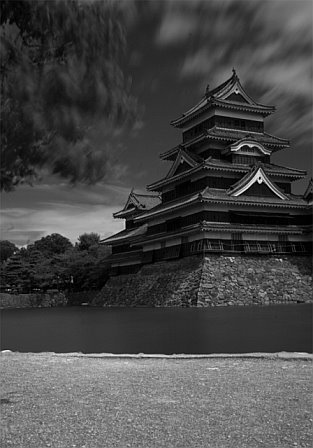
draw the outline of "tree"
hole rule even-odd
[[[105,283],[108,277],[109,268],[108,257],[111,251],[106,247],[99,244],[100,237],[95,233],[81,235],[79,240],[82,245],[86,244],[84,249],[76,243],[75,248],[68,239],[58,234],[52,234],[39,240],[15,253],[5,262],[1,264],[0,274],[2,286],[20,292],[30,292],[38,289],[43,290],[54,288],[60,290],[65,290],[74,292],[96,290],[100,289]]]
[[[0,262],[2,263],[12,256],[14,253],[18,252],[19,249],[11,242],[7,240],[1,240],[0,243]]]
[[[93,233],[85,233],[79,236],[78,239],[78,243],[76,243],[76,246],[78,250],[89,250],[91,246],[96,246],[99,244],[100,240],[100,235],[92,232]]]
[[[1,5],[1,149],[1,189],[8,191],[25,180],[32,181],[43,167],[71,181],[95,182],[103,178],[108,168],[108,153],[104,145],[96,145],[90,137],[93,127],[97,125],[111,133],[114,127],[122,128],[134,122],[137,107],[135,99],[130,95],[129,88],[130,84],[121,71],[120,57],[126,46],[124,27],[125,12],[120,2],[71,0],[32,0],[16,1],[2,0]]]
[[[30,292],[31,288],[30,270],[30,266],[28,262],[22,256],[20,251],[9,258],[5,264],[4,267],[3,277],[7,286],[16,291],[21,292]]]
[[[45,290],[53,287],[54,279],[56,275],[52,265],[52,260],[39,250],[32,248],[30,251],[28,259],[29,269],[29,286],[31,290]]]
[[[35,241],[33,245],[27,247],[29,254],[33,250],[37,250],[46,255],[47,256],[62,254],[73,247],[69,239],[57,233],[53,233],[53,234],[43,237],[39,240]]]
[[[82,250],[77,247],[77,245],[60,256],[59,260],[57,263],[59,270],[59,276],[65,288],[75,292],[80,291],[86,291],[100,289],[105,283],[108,277],[109,265],[107,259],[110,253],[107,249],[98,244],[89,247],[89,250]],[[69,284],[72,278],[73,283]]]

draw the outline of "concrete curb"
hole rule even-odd
[[[249,353],[227,354],[174,354],[170,355],[162,354],[143,354],[145,353],[132,354],[95,353],[87,354],[79,352],[66,353],[44,352],[38,353],[30,352],[26,353],[18,352],[13,352],[9,350],[0,351],[0,355],[10,354],[43,356],[66,357],[90,358],[99,359],[158,359],[181,360],[214,359],[254,359],[277,360],[298,360],[313,361],[313,354],[302,352],[288,352],[266,353]]]

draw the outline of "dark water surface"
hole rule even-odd
[[[168,354],[181,353],[192,354],[266,352],[292,351],[312,353],[312,305],[307,304],[258,307],[177,308],[93,308],[83,307],[28,309],[9,309],[0,311],[1,323],[1,349],[24,352],[39,352],[43,351],[97,353],[157,353]]]

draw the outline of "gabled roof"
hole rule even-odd
[[[172,121],[171,124],[176,127],[182,127],[189,121],[197,116],[212,106],[225,107],[231,109],[237,109],[250,111],[259,113],[264,116],[268,115],[275,111],[275,107],[263,105],[253,100],[244,90],[237,75],[235,70],[233,68],[233,73],[231,77],[215,88],[211,90],[207,87],[205,94],[197,104],[186,112],[180,117]]]
[[[262,167],[260,163],[251,169],[250,173],[248,173],[228,190],[228,193],[232,196],[238,197],[248,190],[254,183],[263,184],[263,183],[278,197],[282,200],[288,200],[289,198],[269,179]]]
[[[194,168],[200,163],[194,159],[198,158],[197,157],[192,155],[183,149],[181,148],[178,153],[176,159],[171,168],[166,176],[166,178],[170,178],[174,176],[175,174],[179,174],[179,169],[182,164],[186,164],[187,165],[187,169],[186,170]]]
[[[129,195],[125,205],[123,209],[113,214],[113,218],[125,218],[133,213],[148,210],[159,204],[162,201],[158,195],[147,194],[143,194],[137,193],[132,189]]]

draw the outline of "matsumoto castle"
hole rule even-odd
[[[265,132],[264,120],[275,111],[275,107],[258,103],[245,92],[234,69],[232,76],[212,91],[208,88],[199,103],[171,122],[172,126],[182,130],[182,142],[160,154],[160,158],[169,162],[169,170],[165,177],[149,185],[147,194],[138,194],[132,190],[123,209],[114,214],[114,218],[125,219],[125,229],[101,242],[112,246],[111,265],[111,276],[136,272],[144,265],[167,260],[173,260],[197,254],[254,255],[305,254],[311,251],[311,224],[312,180],[303,196],[292,194],[292,183],[307,176],[304,171],[271,163],[271,154],[289,147],[289,141]]]

